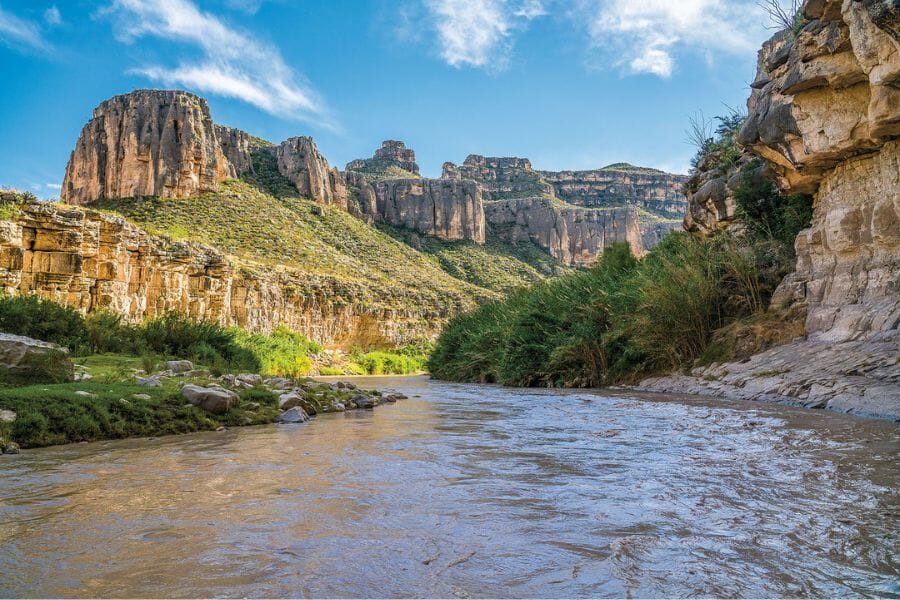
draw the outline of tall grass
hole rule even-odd
[[[541,283],[515,294],[505,301],[489,304],[452,320],[440,338],[428,364],[430,372],[438,378],[462,381],[491,382],[520,386],[593,386],[632,380],[644,374],[687,366],[705,351],[715,330],[733,320],[763,310],[774,285],[766,279],[768,272],[758,266],[761,261],[756,245],[740,245],[727,234],[705,242],[684,234],[672,233],[641,262],[632,257],[626,243],[608,246],[597,265],[590,270]]]

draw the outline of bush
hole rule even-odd
[[[259,363],[259,374],[271,376],[299,377],[309,374],[312,370],[313,365],[309,356],[319,354],[322,350],[320,345],[299,334],[292,332],[284,326],[279,326],[271,335],[251,334],[241,331],[236,331],[236,342],[243,348],[251,353]]]
[[[83,316],[76,310],[49,300],[43,300],[35,296],[17,296],[13,297],[0,297],[0,331],[54,343],[67,348],[74,352],[86,347],[88,342],[88,333]]]
[[[755,174],[761,165],[760,159],[754,159],[742,168],[742,182],[734,192],[736,207],[736,215],[746,226],[751,234],[758,237],[773,239],[785,245],[792,254],[794,241],[799,231],[810,226],[812,215],[812,198],[807,195],[798,195],[782,196],[771,182]]]
[[[486,305],[452,320],[442,334],[428,364],[430,372],[437,378],[465,381],[494,382],[522,386],[593,386],[625,381],[660,370],[688,366],[707,348],[714,330],[736,319],[764,310],[772,287],[760,265],[766,253],[754,246],[742,246],[726,233],[709,241],[699,241],[687,235],[673,232],[640,262],[633,258],[626,243],[609,246],[593,269],[526,288],[502,302]]]

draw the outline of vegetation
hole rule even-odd
[[[0,423],[0,438],[11,440],[26,448],[83,441],[140,436],[153,436],[215,429],[219,427],[267,423],[273,422],[278,413],[277,396],[260,388],[241,390],[239,406],[221,415],[213,415],[197,407],[186,404],[180,393],[180,386],[185,380],[166,382],[162,387],[144,387],[131,382],[80,382],[51,385],[33,385],[0,390],[0,407],[16,412],[18,418],[12,423]]]
[[[475,244],[452,245],[453,260],[443,260],[433,254],[422,253],[400,241],[396,232],[372,227],[342,210],[293,197],[274,197],[243,181],[225,181],[219,192],[183,199],[148,198],[101,201],[97,206],[124,216],[152,233],[209,244],[232,256],[249,271],[287,271],[298,276],[298,286],[309,286],[308,293],[322,295],[332,302],[353,303],[363,307],[440,314],[472,306],[478,302],[501,297],[498,292],[530,283],[544,276],[553,259],[541,251],[521,252],[492,247],[486,250]],[[495,258],[502,261],[493,271],[500,276],[486,276],[477,270]]]
[[[655,372],[687,368],[697,362],[721,361],[744,355],[800,334],[803,315],[792,309],[768,306],[772,293],[791,267],[794,238],[811,220],[811,199],[807,196],[781,196],[764,175],[761,163],[744,159],[736,138],[745,116],[736,110],[710,121],[699,115],[692,119],[687,138],[698,147],[693,163],[695,177],[711,173],[725,178],[740,172],[742,183],[733,191],[737,207],[738,233],[722,233],[706,241],[673,231],[640,262],[630,255],[626,244],[608,246],[597,265],[588,271],[574,273],[515,292],[506,300],[489,303],[455,318],[443,332],[427,365],[434,376],[450,380],[492,382],[522,386],[591,386],[630,381]]]

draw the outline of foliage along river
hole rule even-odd
[[[366,384],[421,396],[370,410],[322,416],[305,425],[238,428],[226,432],[84,444],[29,451],[0,461],[0,596],[751,596],[898,595],[900,437],[894,424],[772,405],[691,398],[518,389],[430,382],[425,378],[380,378]]]

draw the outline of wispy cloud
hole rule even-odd
[[[437,35],[440,56],[448,64],[455,67],[466,66],[491,70],[501,70],[506,66],[512,46],[514,32],[525,28],[530,20],[546,14],[542,0],[426,0],[425,4],[433,23],[433,28]]]
[[[57,26],[62,24],[62,16],[60,11],[55,4],[44,11],[44,21],[51,26]]]
[[[31,21],[18,17],[0,7],[0,42],[16,50],[28,49],[35,50],[50,50],[50,45],[44,38],[37,24]]]
[[[197,59],[181,61],[176,67],[153,64],[136,67],[129,71],[169,86],[183,86],[194,90],[238,99],[281,117],[314,122],[325,127],[334,128],[323,102],[315,91],[287,64],[277,49],[247,33],[237,30],[215,15],[200,11],[191,0],[117,0],[103,13],[113,16],[117,25],[117,39],[127,43],[146,36],[156,37],[195,47],[200,51]]]
[[[578,19],[587,21],[589,39],[592,50],[601,54],[601,60],[606,64],[623,67],[630,73],[648,73],[664,78],[672,76],[680,53],[694,51],[711,54],[724,52],[734,54],[752,52],[771,32],[766,33],[764,19],[754,0],[594,0],[582,3],[573,13]]]

